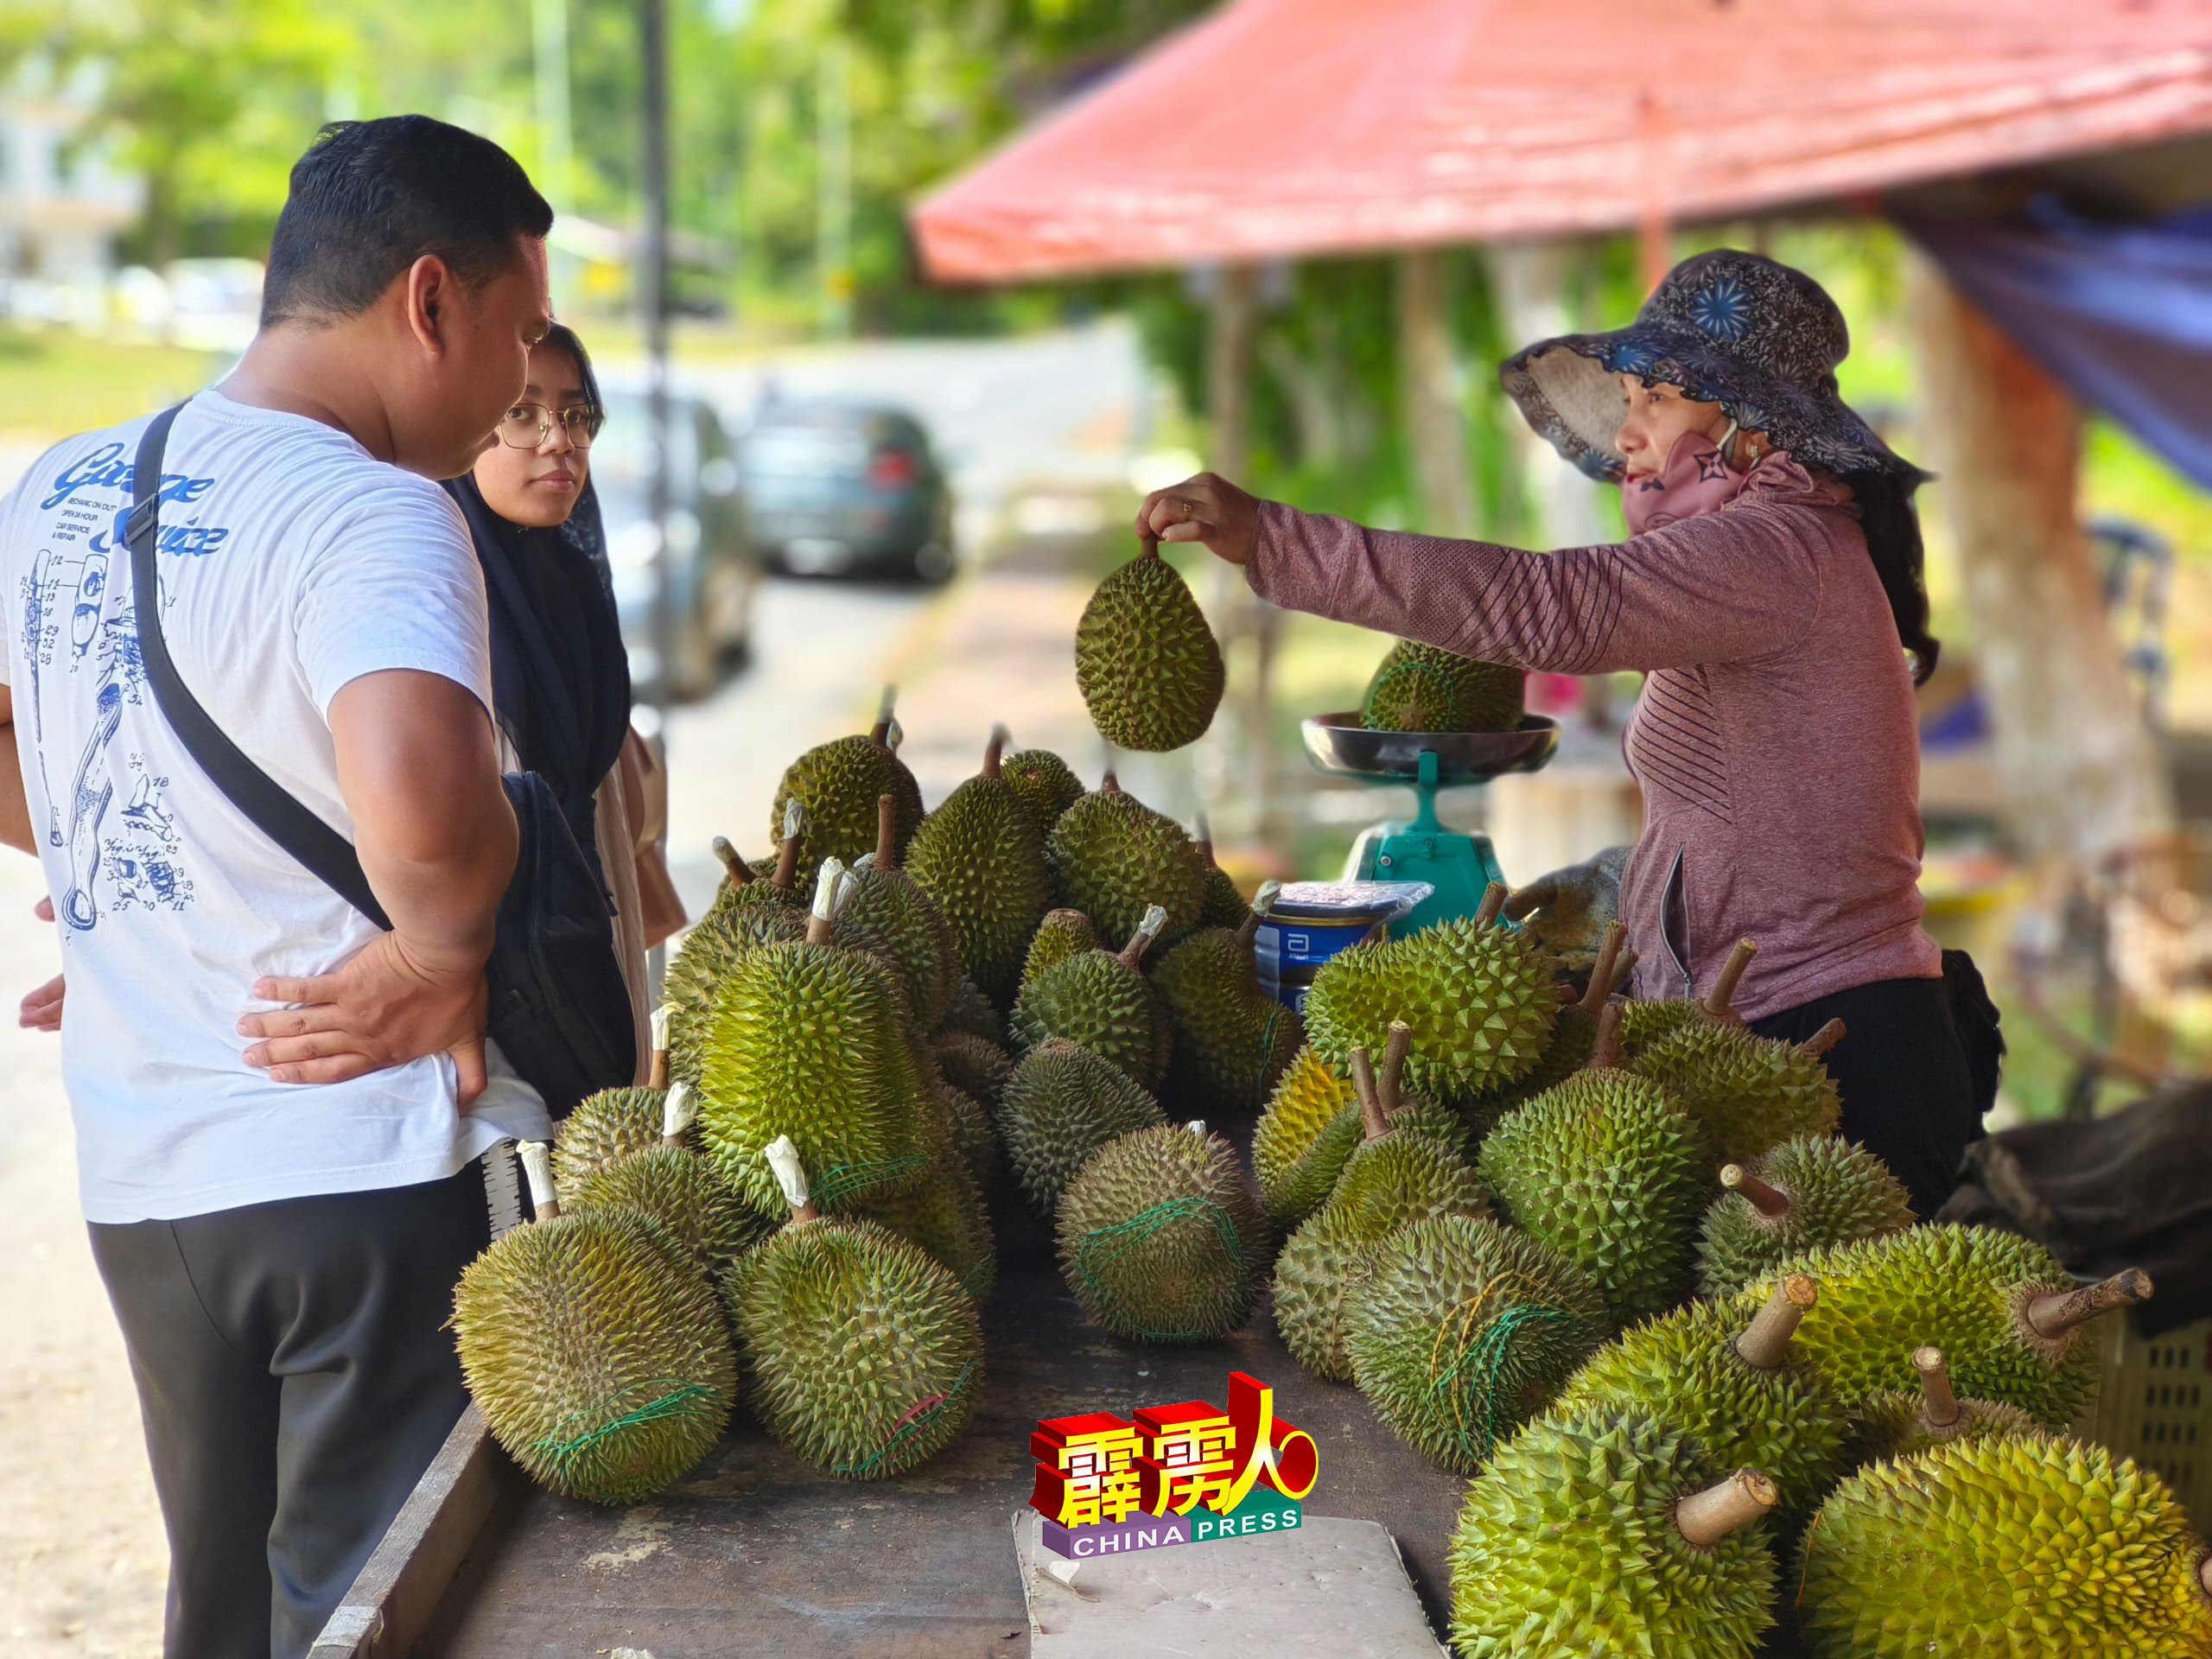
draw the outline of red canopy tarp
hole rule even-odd
[[[2212,130],[2212,0],[1240,0],[1167,41],[928,199],[912,215],[926,270],[941,281],[1007,281],[1181,264],[1595,232],[1653,222],[1723,217]]]

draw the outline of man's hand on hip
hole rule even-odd
[[[343,1081],[442,1052],[451,1052],[458,1067],[460,1103],[465,1109],[485,1090],[486,983],[482,963],[435,962],[408,946],[397,933],[384,933],[333,974],[304,979],[264,978],[251,988],[255,997],[295,1006],[241,1018],[238,1033],[256,1040],[242,1058],[281,1084],[321,1084]]]

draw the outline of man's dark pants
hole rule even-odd
[[[444,1180],[398,1189],[285,1200],[176,1220],[90,1225],[92,1249],[126,1340],[172,1554],[164,1651],[169,1659],[288,1659],[306,1653],[467,1403],[448,1321],[457,1276],[489,1239],[481,1163]]]

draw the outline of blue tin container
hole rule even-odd
[[[1263,918],[1255,938],[1255,956],[1261,983],[1269,995],[1301,1014],[1315,975],[1337,956],[1371,938],[1387,938],[1390,924],[1408,914],[1430,896],[1433,889],[1422,883],[1338,881],[1294,883],[1282,887]]]

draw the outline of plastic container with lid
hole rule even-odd
[[[1314,975],[1333,957],[1370,938],[1387,938],[1389,925],[1408,914],[1433,893],[1430,884],[1344,880],[1292,883],[1281,888],[1262,919],[1255,941],[1260,982],[1269,995],[1301,1014]]]

